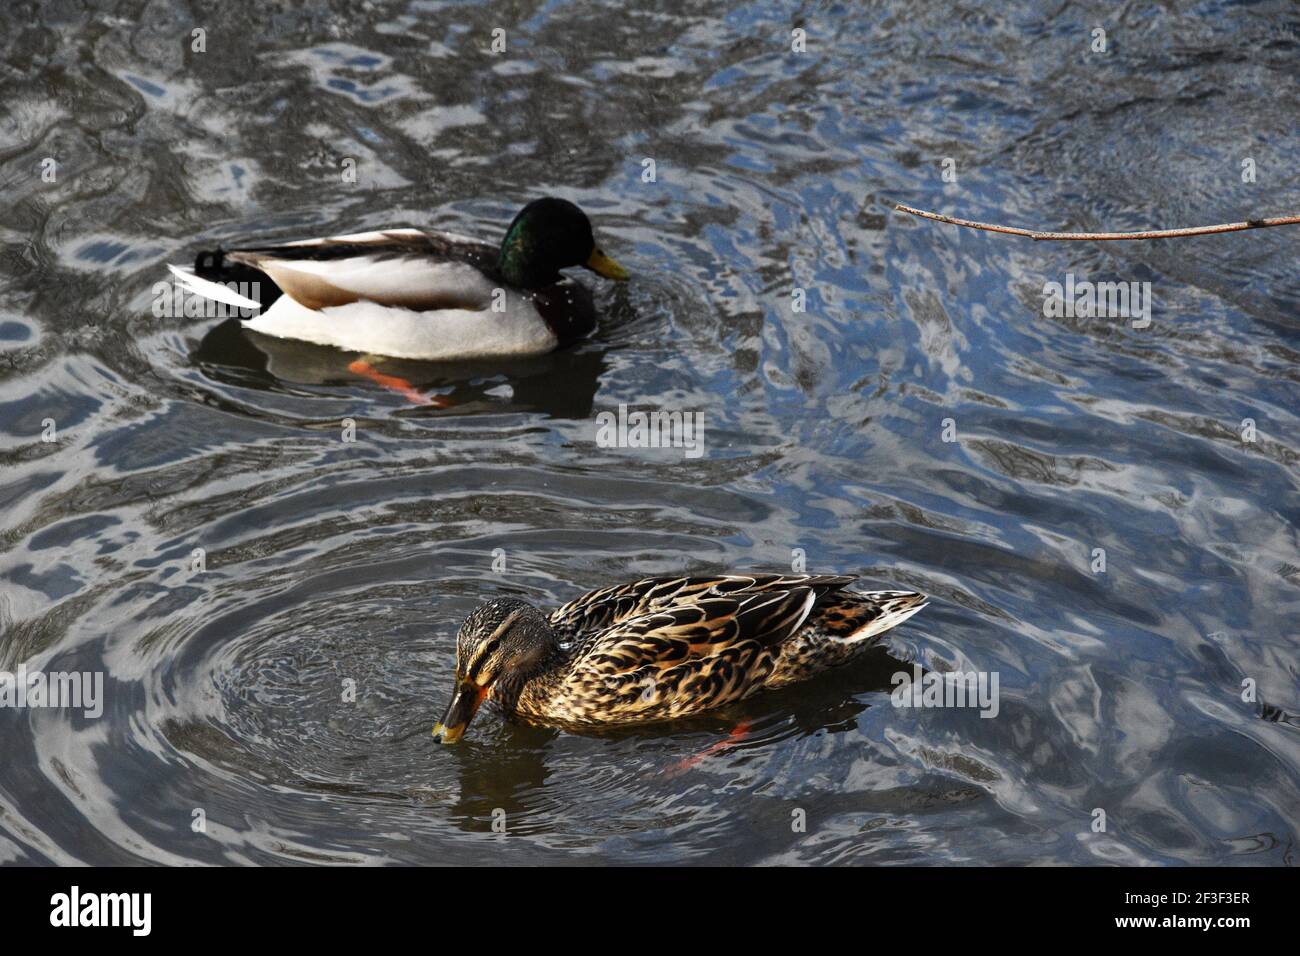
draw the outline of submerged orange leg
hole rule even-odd
[[[711,745],[699,753],[676,762],[668,767],[665,773],[670,776],[676,776],[691,769],[711,756],[726,750],[750,736],[752,721],[747,719],[737,724],[728,734],[726,738]]]
[[[380,372],[362,358],[352,362],[348,367],[350,372],[368,378],[385,389],[400,395],[412,404],[431,405],[439,407],[447,407],[448,403],[440,397],[426,395],[405,379]]]

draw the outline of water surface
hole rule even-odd
[[[384,1],[301,10],[254,4],[101,3],[0,11],[0,668],[103,672],[105,714],[0,708],[0,863],[454,863],[511,862],[1291,864],[1300,816],[1297,661],[1300,620],[1300,292],[1295,228],[1143,244],[1042,244],[926,223],[890,212],[890,200],[1045,229],[1142,229],[1298,211],[1300,17],[1290,2],[1088,5],[933,3],[448,3]],[[461,746],[442,749],[428,735],[451,682],[454,631],[475,604],[503,593],[554,606],[589,589],[650,574],[789,567],[801,554],[810,571],[860,574],[863,587],[914,587],[934,599],[878,653],[816,681],[680,726],[591,737],[509,725],[485,712]],[[244,334],[235,323],[152,314],[163,265],[215,245],[420,224],[496,238],[520,204],[545,193],[569,197],[591,212],[606,248],[637,274],[625,287],[590,278],[604,321],[592,339],[543,359],[472,366],[381,365],[439,398],[421,406],[348,370],[354,356]],[[594,417],[621,404],[705,414],[705,455],[598,447]],[[999,714],[890,706],[890,675],[911,663],[999,674]],[[1115,318],[1044,318],[1042,287],[1066,278],[1151,283],[1150,327]],[[1108,54],[1088,51],[1096,25],[1107,28]],[[751,735],[718,748],[742,719]]]

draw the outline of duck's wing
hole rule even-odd
[[[711,597],[738,597],[748,594],[801,587],[812,588],[819,596],[842,588],[856,580],[853,576],[831,575],[761,574],[647,578],[634,583],[595,590],[573,600],[551,614],[549,623],[564,639],[577,640],[633,617],[664,610],[671,606],[692,604]]]
[[[424,312],[446,309],[482,310],[490,307],[494,290],[503,283],[492,280],[497,254],[493,247],[462,236],[411,229],[397,229],[302,241],[272,246],[246,247],[223,252],[226,260],[260,270],[296,303],[313,310],[347,305],[361,301]]]
[[[665,609],[623,620],[584,645],[572,661],[556,699],[564,702],[564,719],[610,721],[660,719],[698,711],[741,699],[766,680],[776,665],[781,646],[804,625],[818,598],[818,587],[806,586],[747,589],[736,595],[698,596],[692,592],[684,603],[671,604]]]

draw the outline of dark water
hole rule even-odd
[[[1293,863],[1300,812],[1296,636],[1300,633],[1299,228],[1144,244],[1040,244],[920,222],[888,211],[895,199],[982,219],[1061,229],[1195,225],[1300,211],[1300,14],[1291,2],[1177,5],[905,4],[574,3],[335,3],[308,13],[284,4],[9,4],[0,15],[0,632],[0,669],[103,672],[105,714],[0,707],[0,862],[439,863],[578,861],[861,863]],[[440,748],[428,735],[450,683],[454,630],[476,602],[507,593],[553,605],[594,587],[653,573],[789,567],[801,548],[809,570],[859,573],[865,586],[918,588],[934,598],[878,655],[809,683],[679,727],[587,737],[508,725],[486,713],[460,747]],[[542,359],[475,367],[383,366],[442,397],[422,407],[347,371],[352,355],[247,337],[232,323],[152,315],[163,266],[216,243],[423,224],[496,237],[522,201],[550,192],[579,201],[635,280],[618,289],[593,279],[604,324],[581,346]],[[899,661],[999,674],[1000,712],[892,708],[887,691]],[[621,404],[705,414],[706,454],[597,447],[594,417]],[[1151,282],[1151,326],[1119,318],[1044,318],[1042,286],[1065,278]],[[1108,54],[1087,50],[1096,25],[1107,28]],[[495,27],[506,29],[507,53],[488,52]],[[740,718],[753,734],[718,748]],[[807,52],[790,51],[793,28],[807,29]]]

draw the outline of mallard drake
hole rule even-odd
[[[652,578],[591,592],[548,614],[514,598],[497,598],[472,611],[457,636],[455,687],[444,717],[432,732],[445,743],[458,741],[484,700],[491,700],[510,718],[570,729],[670,720],[738,701],[762,689],[785,686],[846,662],[885,633],[926,606],[924,595],[908,591],[853,592],[845,590],[853,576],[753,574],[703,577]]]
[[[538,355],[586,335],[596,325],[592,296],[583,285],[560,274],[561,269],[580,265],[613,280],[627,279],[627,272],[597,246],[588,217],[574,204],[554,197],[532,201],[514,217],[499,248],[453,233],[398,229],[200,253],[193,269],[168,267],[191,292],[242,309],[265,309],[244,322],[245,327],[264,334],[382,356],[426,360]],[[262,295],[250,298],[225,283],[259,282]]]

